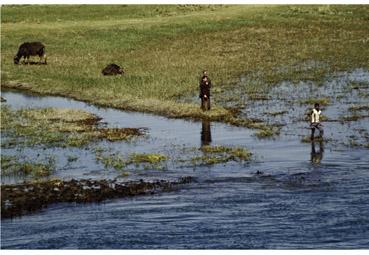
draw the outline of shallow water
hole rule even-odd
[[[189,167],[181,166],[174,160],[169,161],[165,170],[129,170],[130,175],[125,179],[169,179],[187,175],[194,176],[196,181],[173,192],[123,199],[109,200],[99,204],[55,204],[40,212],[13,219],[1,220],[1,245],[3,249],[65,248],[255,248],[369,248],[368,238],[369,234],[369,155],[367,149],[346,146],[342,143],[329,142],[324,144],[305,144],[300,142],[301,137],[309,134],[309,130],[301,128],[282,130],[282,136],[269,140],[259,140],[253,135],[255,131],[211,122],[211,145],[245,146],[254,153],[254,161],[249,163],[229,162],[221,165]],[[125,112],[112,109],[100,108],[73,100],[57,97],[40,97],[11,92],[2,92],[12,107],[64,107],[84,109],[99,115],[108,126],[119,127],[148,127],[148,137],[138,139],[132,142],[101,142],[82,149],[41,148],[9,149],[1,150],[5,154],[15,154],[32,158],[38,153],[43,157],[50,154],[57,156],[57,169],[55,176],[66,178],[116,178],[120,173],[113,169],[106,169],[94,159],[93,147],[103,147],[123,154],[133,152],[161,152],[173,158],[185,156],[184,148],[199,148],[203,142],[201,132],[208,128],[205,123],[182,120],[174,120],[147,114]],[[79,156],[78,160],[67,165],[66,158],[71,154]],[[326,127],[334,136],[338,129],[327,122]],[[23,179],[3,178],[2,183],[17,182]],[[365,120],[355,124],[367,128]],[[342,132],[347,128],[343,125]]]

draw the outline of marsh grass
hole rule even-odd
[[[352,112],[361,111],[369,111],[369,104],[365,105],[354,105],[350,107],[349,108],[348,110]]]
[[[320,6],[214,5],[207,6],[125,5],[118,6],[100,5],[57,5],[49,6],[30,5],[26,6],[2,6],[1,61],[2,87],[21,87],[44,94],[62,95],[97,104],[129,110],[155,113],[171,117],[208,119],[253,127],[249,122],[232,116],[221,102],[210,111],[205,113],[200,110],[199,102],[194,100],[185,104],[179,102],[179,98],[187,95],[192,96],[198,94],[198,77],[202,69],[207,69],[214,84],[213,89],[219,91],[219,96],[238,86],[241,75],[247,74],[249,82],[245,85],[247,93],[264,91],[284,80],[295,82],[302,80],[321,81],[328,73],[361,67],[369,69],[369,27],[367,23],[369,7],[364,5]],[[48,65],[13,65],[13,57],[22,42],[36,40],[45,43],[48,56]],[[126,68],[126,74],[121,77],[103,77],[100,72],[105,65],[114,62]],[[234,93],[235,101],[240,100],[240,96]]]
[[[369,118],[369,114],[363,115],[365,114],[359,114],[355,112],[354,113],[354,114],[346,116],[343,116],[339,119],[342,121],[357,121],[365,118]]]
[[[55,157],[48,157],[47,161],[42,163],[30,161],[21,161],[15,156],[1,155],[1,176],[11,176],[15,175],[26,176],[31,176],[37,178],[50,176],[55,170]]]
[[[240,161],[238,162],[250,161],[252,158],[252,153],[245,148],[238,147],[214,146],[203,146],[199,149],[204,154],[201,156],[196,156],[190,159],[192,165],[211,165],[223,163],[226,163],[230,161]]]
[[[112,142],[126,140],[130,140],[135,137],[145,135],[145,130],[136,128],[99,128],[97,124],[100,118],[88,112],[80,110],[59,108],[30,109],[21,109],[16,111],[7,106],[3,106],[1,112],[1,131],[4,132],[6,138],[2,142],[2,147],[25,146],[31,146],[40,145],[48,147],[58,146],[63,147],[80,147],[86,145],[91,142],[101,139],[105,139]]]
[[[274,136],[279,135],[280,131],[280,129],[276,127],[272,128],[270,128],[262,129],[258,130],[255,135],[260,139],[273,137]]]
[[[303,99],[299,101],[301,105],[302,104],[306,105],[310,105],[314,106],[315,103],[317,103],[321,106],[327,106],[331,101],[331,99],[327,97],[323,98],[313,98]]]
[[[96,155],[96,160],[103,163],[105,168],[113,168],[120,171],[124,170],[130,167],[135,167],[135,170],[142,169],[146,170],[149,169],[162,170],[166,168],[164,164],[169,158],[165,155],[157,153],[132,153],[128,155],[124,156],[118,153],[113,153],[107,154],[97,150]],[[124,176],[127,172],[123,172]]]

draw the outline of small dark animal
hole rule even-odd
[[[25,63],[29,64],[29,57],[38,55],[40,58],[39,64],[43,63],[41,61],[43,57],[44,61],[43,64],[46,64],[46,60],[45,47],[41,42],[26,42],[20,45],[17,53],[14,58],[14,64],[19,64],[19,62],[22,57],[25,59]]]
[[[105,75],[113,75],[124,74],[124,69],[119,66],[115,64],[111,64],[107,65],[102,71],[102,74]]]

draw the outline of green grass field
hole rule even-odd
[[[310,6],[222,5],[169,5],[128,5],[124,6],[100,5],[73,6],[69,5],[30,5],[26,6],[1,6],[1,87],[15,87],[21,85],[35,92],[67,96],[94,103],[129,110],[150,112],[172,117],[182,117],[205,118],[237,124],[250,123],[233,117],[221,102],[214,96],[215,107],[209,112],[204,113],[199,109],[198,92],[198,80],[202,70],[207,69],[214,84],[213,90],[221,97],[223,93],[237,88],[241,75],[247,75],[246,92],[264,91],[282,81],[314,80],[320,82],[327,75],[336,71],[363,68],[369,69],[369,5]],[[26,41],[40,41],[45,44],[48,57],[48,65],[13,65],[13,58],[20,44]],[[126,75],[117,77],[103,77],[100,69],[113,62],[125,67]],[[180,101],[183,97],[192,98],[192,101]]]

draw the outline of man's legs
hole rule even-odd
[[[209,110],[210,110],[211,106],[210,105],[210,99],[209,97],[206,101],[206,109]]]
[[[207,101],[203,98],[201,98],[201,108],[204,112],[205,110],[205,101]]]
[[[319,131],[319,137],[322,138],[324,133],[323,127],[319,122],[316,126],[316,127]]]
[[[311,140],[314,140],[315,126],[316,125],[311,125]]]

